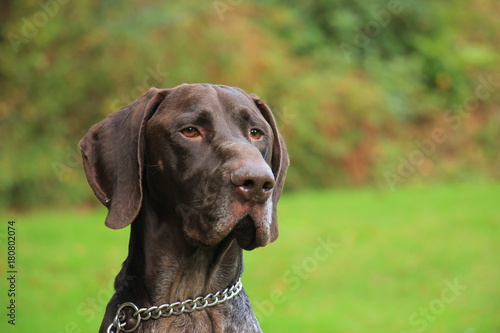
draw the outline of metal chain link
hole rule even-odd
[[[235,284],[221,291],[216,292],[215,294],[211,293],[203,297],[199,296],[194,299],[188,299],[182,302],[176,302],[169,304],[165,304],[158,306],[152,306],[148,308],[143,308],[139,309],[134,303],[128,302],[121,304],[118,308],[115,318],[107,330],[107,333],[117,333],[122,332],[127,333],[135,331],[138,328],[142,321],[146,321],[150,319],[156,320],[162,317],[165,318],[173,315],[177,316],[186,313],[190,313],[194,311],[200,311],[208,307],[212,307],[230,300],[240,293],[242,289],[241,277]],[[132,316],[136,321],[132,327],[126,329],[127,321],[127,315],[125,311],[126,308],[131,308],[134,312]]]

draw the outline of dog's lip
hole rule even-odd
[[[251,216],[247,214],[241,219],[237,223],[234,227],[232,231],[240,247],[246,250],[253,250],[256,246],[256,235],[257,229],[253,220]]]

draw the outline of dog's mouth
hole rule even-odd
[[[238,245],[242,248],[246,250],[251,250],[257,247],[256,242],[256,229],[255,224],[252,218],[248,215],[246,215],[236,224],[232,231],[237,241]]]
[[[272,210],[272,203],[270,202],[260,205],[253,205],[237,201],[233,201],[215,213],[208,211],[201,211],[194,209],[187,205],[179,207],[179,214],[181,218],[184,231],[188,239],[194,244],[203,244],[207,246],[213,246],[217,244],[227,237],[236,240],[241,249],[248,250],[252,250],[258,247],[265,247],[271,240]]]
[[[264,220],[261,220],[251,212],[240,219],[234,227],[231,232],[231,233],[236,239],[240,247],[245,250],[252,250],[258,247],[262,247],[267,245],[270,241],[270,232],[268,223]]]

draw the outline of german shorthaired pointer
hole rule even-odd
[[[113,229],[123,228],[131,224],[128,256],[115,281],[116,292],[108,304],[99,332],[262,332],[240,280],[243,269],[242,250],[251,250],[274,241],[278,235],[276,206],[281,194],[289,161],[285,146],[270,109],[256,96],[233,87],[205,84],[184,84],[171,89],[151,89],[141,97],[92,127],[80,142],[86,176],[95,195],[108,210],[105,225]]]

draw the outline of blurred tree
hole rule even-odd
[[[0,107],[1,141],[0,206],[23,206],[37,204],[81,202],[92,197],[81,170],[78,141],[92,124],[138,97],[151,86],[171,87],[184,82],[211,82],[239,86],[266,99],[275,112],[291,152],[292,163],[287,184],[289,188],[361,185],[383,182],[384,170],[397,171],[399,161],[415,149],[415,140],[424,140],[435,126],[444,126],[448,138],[425,163],[439,160],[441,167],[425,173],[427,179],[455,179],[474,174],[478,177],[499,178],[500,162],[495,153],[500,130],[500,120],[494,106],[498,105],[498,52],[500,26],[497,22],[498,2],[491,0],[432,2],[319,0],[291,5],[283,0],[263,0],[255,2],[218,1],[207,3],[191,0],[175,3],[153,0],[71,2],[61,0],[31,1],[24,2],[4,1],[0,6]],[[476,89],[491,76],[490,96],[478,99]],[[443,120],[448,111],[459,119],[460,125],[456,130]]]

